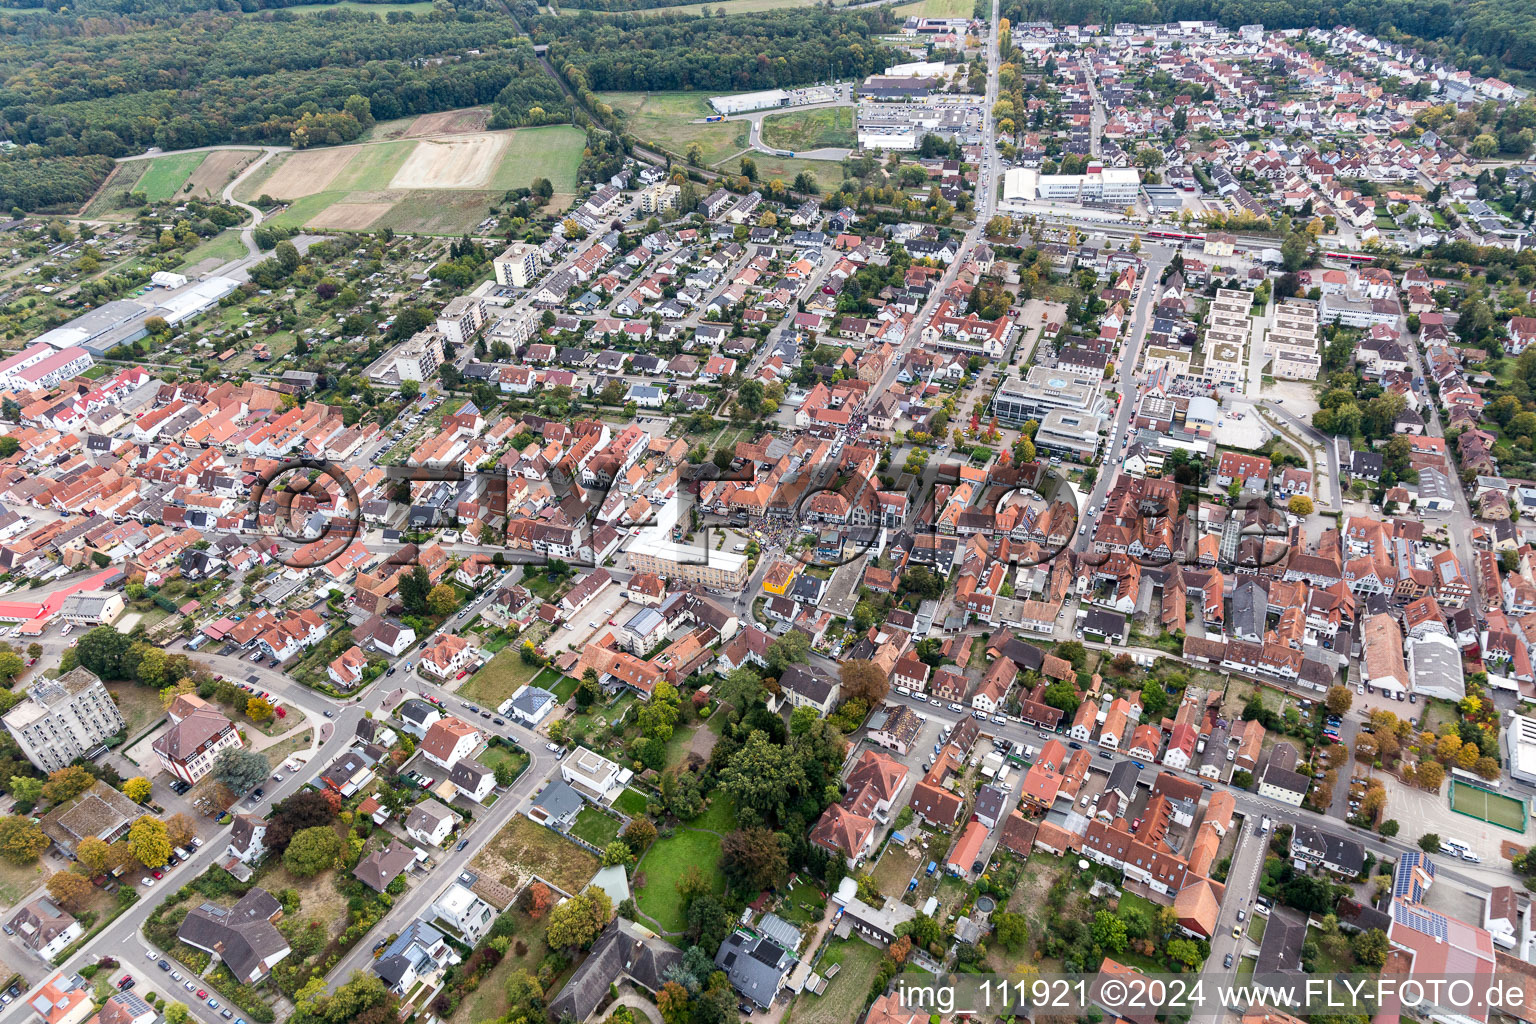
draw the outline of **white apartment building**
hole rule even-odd
[[[1272,375],[1281,379],[1316,380],[1321,373],[1321,357],[1318,324],[1318,310],[1315,304],[1287,299],[1276,308],[1273,323],[1265,338],[1264,353],[1266,360],[1270,362]]]
[[[438,332],[449,342],[456,345],[463,344],[484,326],[487,320],[485,303],[482,299],[470,296],[459,296],[449,301],[439,315],[436,324]]]
[[[524,242],[515,242],[493,261],[495,277],[498,284],[504,286],[527,287],[539,274],[541,248]]]
[[[57,771],[102,745],[107,738],[123,730],[126,722],[99,677],[83,667],[78,667],[54,680],[46,680],[27,688],[28,698],[4,715],[3,723],[29,761],[44,772]]]
[[[75,346],[57,349],[45,343],[36,343],[0,363],[0,390],[36,391],[49,389],[91,368],[95,362],[85,349]]]

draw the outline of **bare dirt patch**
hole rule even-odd
[[[390,184],[392,188],[411,189],[473,189],[485,187],[496,167],[508,141],[506,134],[478,134],[455,139],[421,141],[395,175]]]
[[[260,150],[223,150],[210,152],[205,159],[189,177],[190,194],[194,196],[218,197],[235,175],[259,156]]]
[[[489,873],[497,880],[513,888],[519,888],[529,875],[535,874],[568,893],[577,893],[592,877],[600,866],[597,858],[568,840],[519,814],[511,820],[473,860],[474,866]]]
[[[279,199],[295,199],[325,191],[331,182],[359,152],[358,146],[290,153],[259,188],[261,192]]]
[[[308,221],[308,226],[319,229],[346,231],[354,231],[367,229],[382,216],[393,208],[393,202],[351,203],[353,202],[335,204],[318,213]]]
[[[465,109],[420,115],[404,133],[404,137],[422,137],[426,136],[479,133],[486,130],[490,113],[489,108],[470,108]]]

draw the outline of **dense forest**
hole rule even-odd
[[[104,156],[83,156],[51,159],[32,159],[24,158],[0,160],[0,213],[18,209],[23,211],[58,206],[79,205],[91,197],[113,168],[113,160]]]
[[[888,6],[855,12],[810,8],[788,9],[707,19],[689,15],[641,14],[593,18],[547,15],[536,19],[529,25],[537,42],[550,44],[549,58],[556,67],[574,66],[593,91],[662,90],[749,90],[799,85],[836,78],[861,78],[903,59],[897,51],[875,40],[875,35],[895,29]]]
[[[1536,23],[1528,0],[1221,0],[1004,0],[1003,14],[1013,21],[1050,20],[1061,23],[1159,22],[1181,20],[1215,20],[1229,26],[1260,22],[1270,29],[1328,27],[1343,24],[1434,53],[1478,75],[1501,75],[1511,71],[1536,72]]]
[[[502,128],[524,123],[520,115],[535,106],[544,111],[540,121],[569,120],[569,110],[557,84],[539,67],[530,45],[505,17],[472,12],[418,16],[392,14],[388,27],[367,12],[335,11],[307,17],[284,12],[253,15],[208,14],[152,21],[121,19],[114,23],[36,14],[11,19],[23,29],[0,37],[0,131],[19,145],[42,147],[36,155],[122,155],[154,146],[176,149],[231,142],[330,144],[352,140],[378,120],[496,102]]]

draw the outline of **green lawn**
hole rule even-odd
[[[767,182],[777,178],[789,186],[800,172],[806,172],[814,179],[823,193],[830,191],[840,184],[844,177],[841,163],[827,160],[812,160],[786,157],[782,158],[759,152],[751,152],[744,155],[754,161],[757,167],[759,181]],[[715,168],[723,172],[737,172],[740,168],[740,158],[732,158]]]
[[[853,148],[856,144],[853,107],[829,107],[802,111],[791,111],[770,115],[764,118],[762,126],[762,138],[767,145],[792,151],[799,151],[824,147]]]
[[[619,835],[620,822],[590,806],[584,806],[578,815],[570,833],[583,840],[602,850]]]
[[[328,185],[327,191],[378,191],[388,189],[393,178],[417,146],[417,140],[402,140],[358,147],[355,154]]]
[[[567,124],[518,129],[510,133],[509,141],[490,182],[491,189],[503,190],[528,186],[537,178],[548,178],[556,193],[573,193],[577,186],[576,174],[585,148],[585,134]]]
[[[151,202],[163,201],[174,197],[190,176],[201,164],[207,156],[207,152],[196,152],[159,157],[149,161],[150,166],[138,183],[136,190],[144,192]]]
[[[636,868],[636,875],[645,874],[645,884],[638,894],[638,907],[668,931],[680,931],[687,925],[676,891],[676,883],[690,865],[698,865],[710,880],[715,892],[723,891],[724,881],[717,867],[721,851],[721,836],[736,828],[737,820],[734,802],[717,793],[706,811],[668,838],[659,840],[648,849]]]
[[[714,114],[707,101],[707,94],[701,92],[599,93],[599,99],[625,115],[628,127],[636,137],[662,147],[681,157],[685,156],[690,143],[697,142],[702,150],[702,163],[711,165],[747,148],[748,126],[745,121],[706,123],[695,121]]]
[[[644,814],[647,803],[646,796],[633,789],[626,788],[613,802],[613,808],[621,813],[631,817]]]
[[[525,664],[522,660],[520,651],[508,648],[495,655],[489,662],[460,688],[459,695],[493,709],[509,698],[519,687],[532,681],[538,671],[538,667]]]
[[[974,14],[974,4],[968,0],[916,0],[916,2],[903,4],[894,8],[893,12],[897,17],[914,16],[932,18],[968,18]]]
[[[240,237],[240,228],[230,228],[202,243],[188,253],[179,270],[189,268],[206,259],[213,258],[227,262],[245,255],[247,250]]]
[[[693,829],[681,829],[671,837],[657,841],[648,849],[636,867],[636,875],[645,874],[645,884],[638,894],[638,906],[641,912],[654,920],[664,931],[681,932],[687,923],[675,885],[689,867],[696,864],[710,881],[713,891],[717,893],[724,891],[724,877],[717,868],[722,846],[720,836]]]

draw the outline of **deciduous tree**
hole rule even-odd
[[[22,865],[34,862],[48,846],[49,841],[38,824],[29,817],[16,815],[0,818],[0,857],[14,864]]]
[[[53,899],[67,910],[76,911],[83,908],[95,889],[88,879],[71,871],[58,871],[51,875],[46,885],[47,890]]]
[[[135,858],[147,868],[159,868],[167,864],[171,853],[171,846],[166,825],[158,819],[145,814],[135,821],[128,832],[128,844]]]
[[[334,865],[343,843],[331,826],[317,826],[300,830],[293,835],[283,856],[285,866],[296,876],[305,878],[313,876]]]
[[[150,797],[152,790],[152,785],[149,779],[141,776],[137,776],[127,780],[123,783],[122,790],[127,797],[137,803],[142,803]]]

